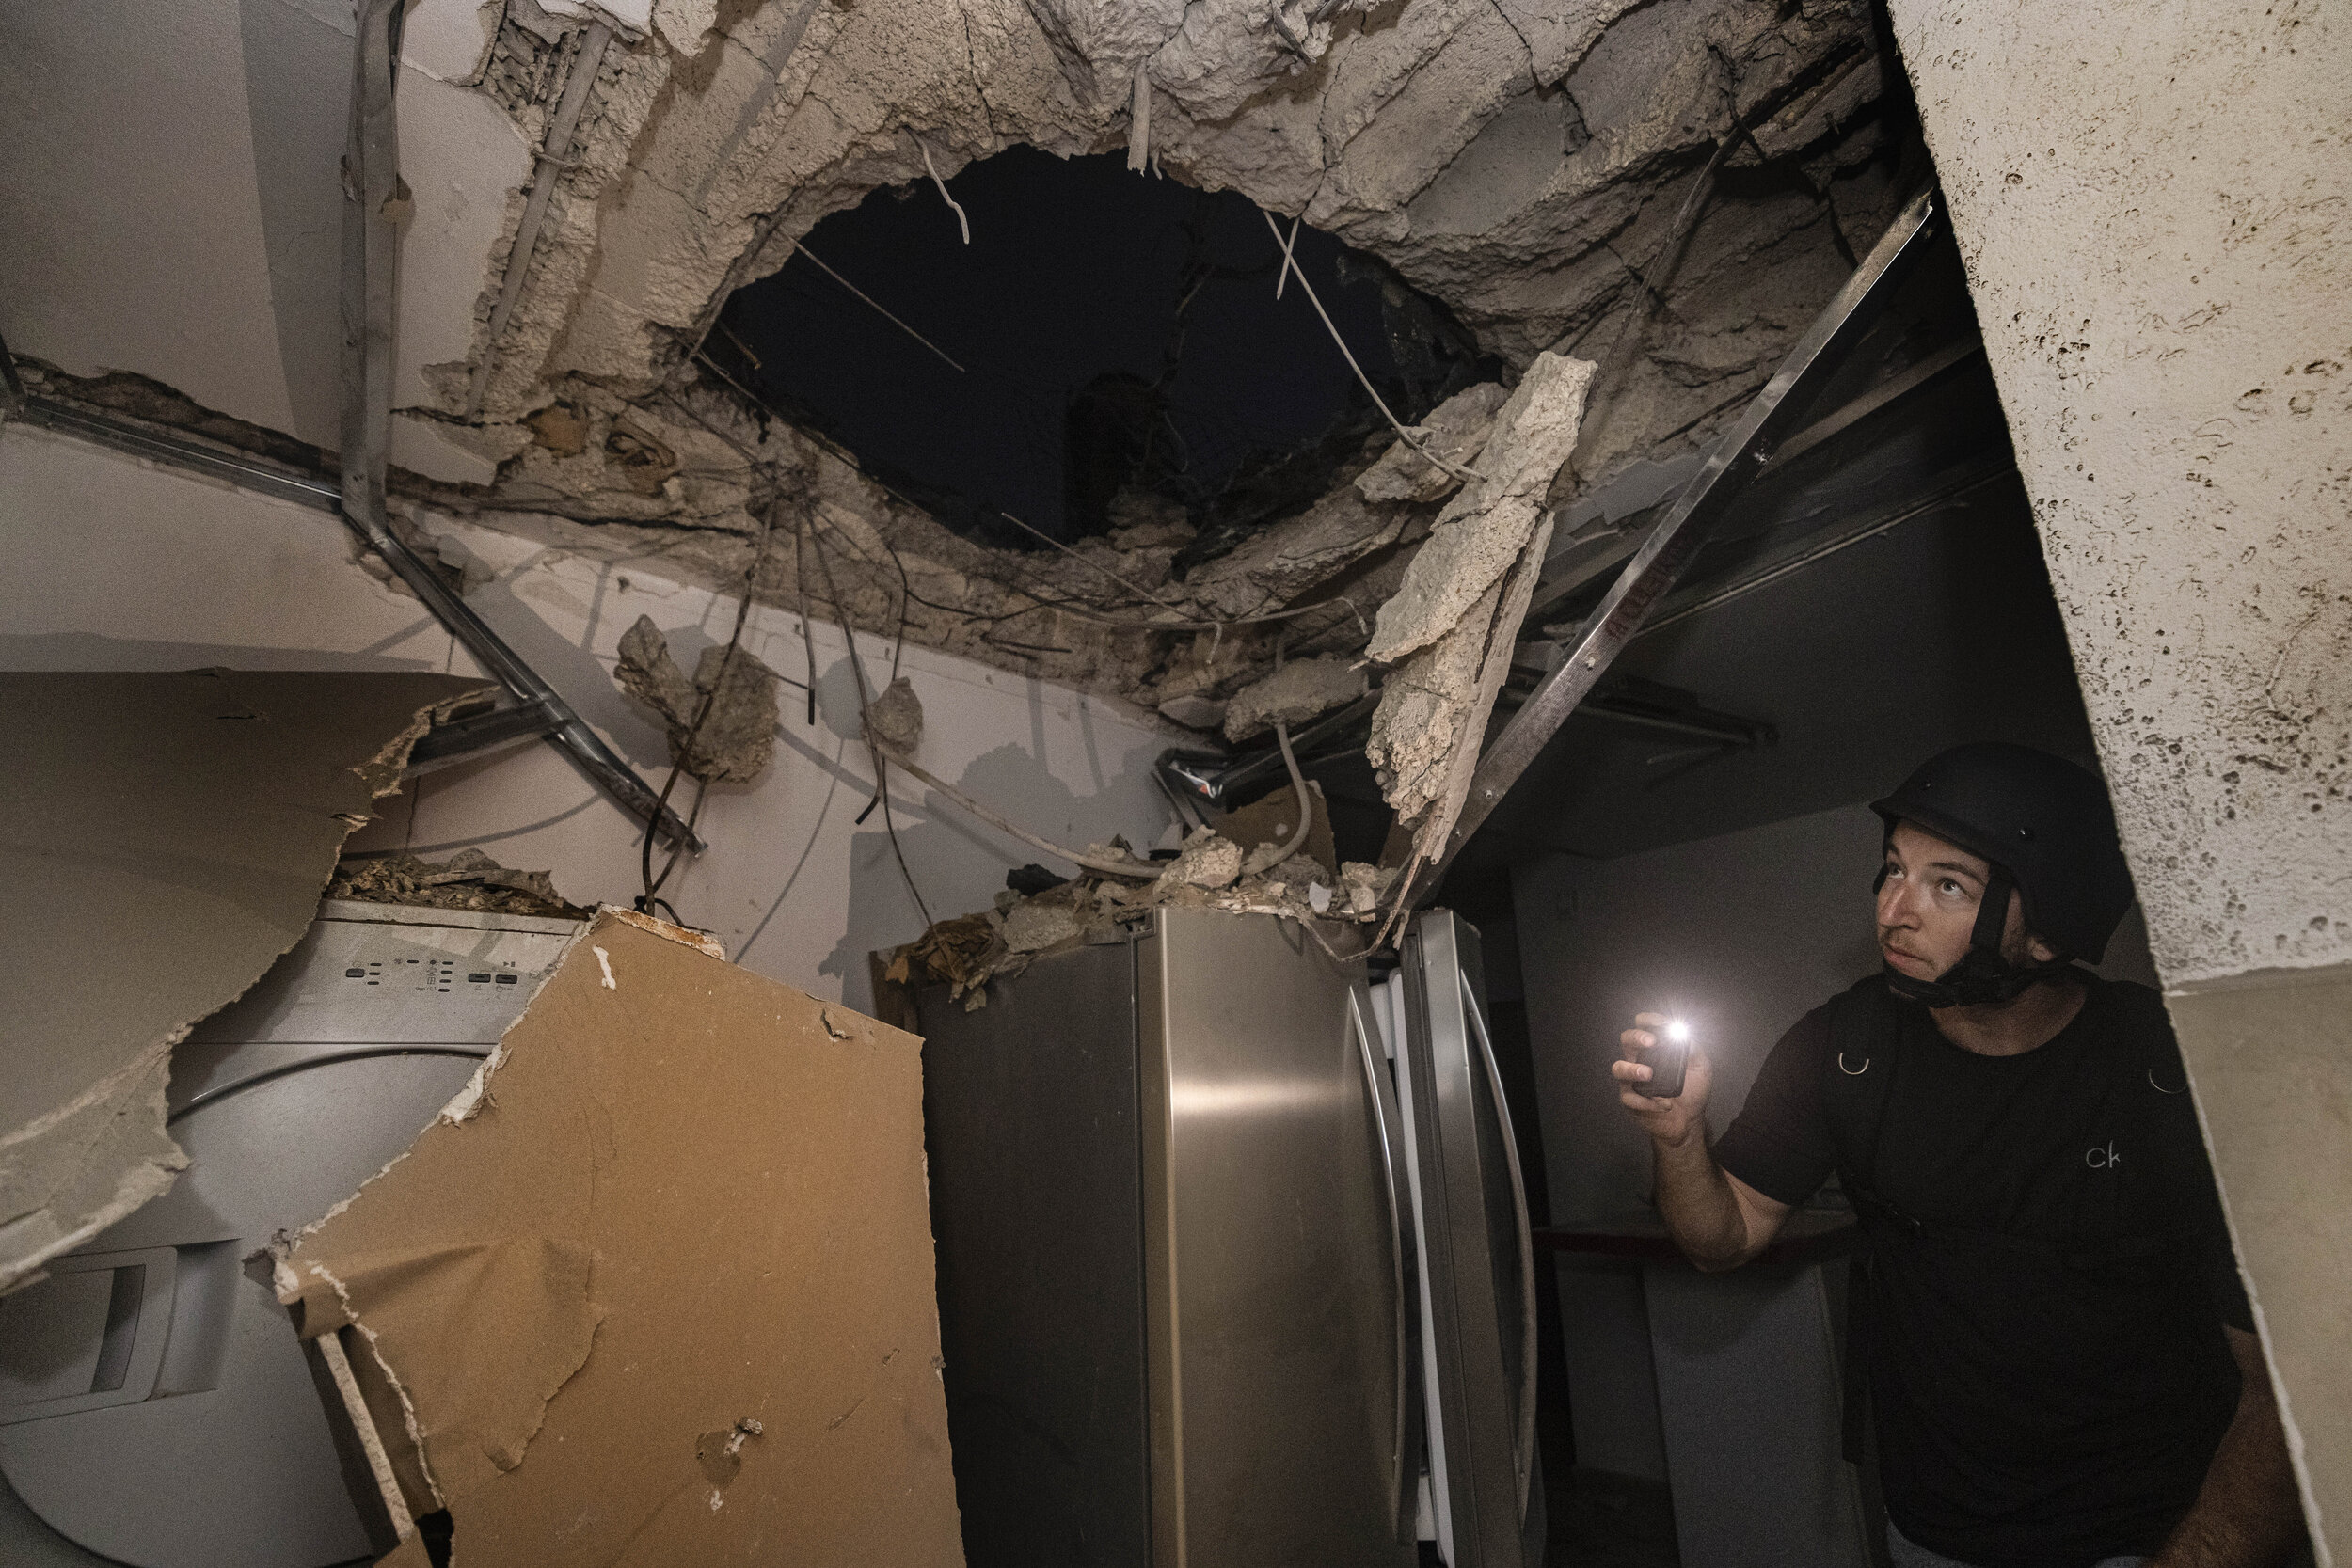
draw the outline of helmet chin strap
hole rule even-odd
[[[2014,881],[2004,868],[1994,863],[1982,898],[1967,952],[1939,977],[1926,981],[1900,973],[1890,964],[1884,967],[1885,981],[1893,993],[1933,1008],[2004,1004],[2013,1000],[2032,986],[2071,968],[2066,960],[2021,965],[2010,962],[2000,951]]]

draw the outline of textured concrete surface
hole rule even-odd
[[[2000,388],[2165,976],[2176,984],[2266,966],[2321,965],[2352,958],[2352,14],[2306,0],[2254,9],[2211,0],[2153,12],[2138,5],[1895,2],[1892,12],[1953,216]]]

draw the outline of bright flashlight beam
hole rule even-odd
[[[1668,1040],[1675,1043],[1683,1043],[1689,1040],[1691,1033],[1688,1023],[1678,1019],[1668,1022],[1665,1027],[1665,1034]]]

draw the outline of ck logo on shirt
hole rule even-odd
[[[2120,1165],[2122,1159],[2111,1142],[2103,1148],[2095,1147],[2086,1151],[2085,1164],[2092,1169],[2103,1169]]]

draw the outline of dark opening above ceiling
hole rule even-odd
[[[1023,148],[969,166],[949,183],[971,222],[967,246],[954,214],[929,182],[884,189],[819,223],[782,270],[736,292],[711,350],[777,406],[841,442],[866,467],[968,537],[998,546],[1039,547],[996,515],[1006,512],[1063,541],[1106,531],[1112,494],[1132,486],[1181,504],[1210,543],[1311,502],[1381,421],[1295,280],[1276,299],[1279,251],[1258,208],[1245,197],[1130,172],[1119,154],[1063,160]],[[1351,350],[1401,419],[1415,420],[1451,392],[1497,372],[1445,310],[1327,234],[1301,229],[1295,255]]]

